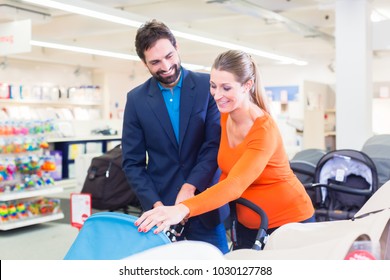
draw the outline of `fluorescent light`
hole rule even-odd
[[[244,51],[251,54],[279,61],[282,63],[290,64],[305,65],[307,64],[307,62],[275,54],[255,49],[232,43],[222,41],[208,38],[191,34],[181,32],[172,30],[175,36],[183,38],[190,40],[199,42],[215,46],[223,47],[229,49],[236,49]]]
[[[30,43],[33,46],[56,49],[81,53],[93,55],[103,56],[113,58],[135,61],[140,61],[139,57],[134,55],[127,54],[108,51],[94,49],[82,47],[61,44],[50,42],[39,41],[35,40],[31,40]],[[186,68],[192,70],[210,70],[210,68],[202,65],[191,64],[181,63]]]
[[[121,59],[128,60],[134,60],[139,61],[141,60],[137,56],[126,54],[113,52],[94,49],[74,46],[68,45],[59,44],[55,43],[39,41],[31,40],[30,43],[32,46],[36,46],[55,49],[70,51],[87,54],[102,56]]]
[[[384,21],[389,19],[389,17],[384,14],[384,12],[378,9],[374,9],[371,14],[370,18],[372,22],[379,22]]]
[[[107,8],[107,7],[84,1],[67,0],[66,2],[58,0],[22,0],[25,2],[66,11],[72,13],[120,24],[137,28],[141,26],[146,20],[130,20],[129,17],[130,13],[116,9]],[[172,30],[175,36],[186,39],[202,43],[225,48],[230,49],[238,49],[254,55],[278,61],[285,64],[307,65],[307,62],[293,58],[272,53],[240,45],[234,43],[226,42],[192,34],[179,31]]]
[[[109,14],[104,11],[108,8],[100,6],[102,11],[97,10],[98,6],[84,1],[66,1],[65,3],[60,1],[42,0],[23,0],[21,1],[26,2],[56,9],[69,12],[70,13],[82,15],[111,22],[138,28],[144,23],[141,21],[137,21],[131,20],[122,15]],[[114,11],[119,14],[126,13],[119,10],[109,9]],[[90,6],[90,8],[87,7]]]

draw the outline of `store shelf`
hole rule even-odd
[[[4,230],[3,231],[32,225],[62,219],[64,218],[64,214],[62,212],[58,213],[57,213],[45,215],[41,215],[39,216],[26,218],[13,221],[9,221],[1,223],[0,224],[0,230]]]
[[[336,136],[336,132],[334,131],[325,131],[324,133],[324,137],[331,136]]]
[[[57,186],[53,186],[49,187],[43,187],[39,189],[22,191],[5,193],[0,194],[0,201],[8,201],[26,198],[42,196],[50,194],[62,192],[64,188]]]
[[[336,132],[335,128],[336,122],[336,113],[334,101],[335,99],[335,93],[329,85],[309,81],[305,81],[303,86],[304,100],[308,101],[304,104],[304,120],[303,143],[304,149],[311,149],[311,148],[329,151],[336,149]]]
[[[87,142],[96,141],[119,140],[117,141],[121,140],[121,135],[103,136],[105,135],[87,135],[89,136],[70,137],[52,138],[48,138],[47,141],[48,143],[67,142]]]
[[[22,99],[0,99],[0,104],[11,105],[30,105],[39,106],[37,105],[45,106],[62,107],[69,105],[70,106],[101,106],[103,102],[99,101],[95,101],[83,100],[82,101],[66,100],[61,99],[57,100],[41,100],[37,99],[37,100],[32,99],[28,100]]]

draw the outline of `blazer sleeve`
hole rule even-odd
[[[145,141],[143,131],[138,120],[135,101],[133,92],[128,92],[124,115],[122,137],[122,144],[123,160],[122,167],[127,179],[127,180],[139,199],[144,210],[147,210],[153,208],[153,204],[157,201],[161,200],[153,182],[150,177],[145,171],[147,162]]]

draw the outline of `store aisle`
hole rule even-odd
[[[62,260],[76,237],[78,230],[69,225],[53,222],[47,223],[20,228],[2,232],[0,232],[0,260]]]
[[[6,231],[0,231],[0,260],[62,260],[71,246],[78,233],[78,229],[70,225],[70,203],[69,199],[71,193],[80,190],[76,186],[65,188],[63,192],[51,195],[51,197],[61,199],[61,208],[64,214],[64,218],[60,220],[14,229]],[[138,209],[129,208],[130,214],[139,215]],[[100,211],[92,209],[92,214]]]
[[[70,225],[69,220],[69,205],[66,204],[69,202],[70,193],[74,191],[73,187],[65,189],[62,193],[51,196],[61,198],[61,208],[64,213],[64,219],[54,221],[5,231],[0,231],[0,260],[61,260],[65,255],[78,234],[78,230]]]

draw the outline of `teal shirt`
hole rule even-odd
[[[171,122],[176,139],[179,144],[179,128],[180,106],[180,98],[182,83],[182,81],[183,71],[180,77],[179,81],[176,86],[172,89],[164,88],[159,82],[158,85],[162,93],[166,106]]]

